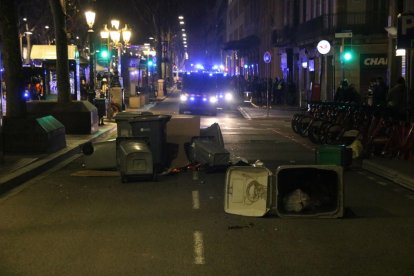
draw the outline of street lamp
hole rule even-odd
[[[96,97],[95,96],[95,87],[94,78],[95,80],[94,73],[94,62],[93,57],[94,53],[93,36],[93,26],[95,21],[95,17],[96,13],[91,10],[89,10],[85,12],[86,21],[89,28],[88,32],[89,36],[89,77],[90,81],[89,88],[89,92],[91,97],[90,100],[91,100]]]
[[[112,116],[116,111],[111,108],[113,108],[113,104],[120,108],[123,106],[123,95],[119,96],[118,94],[123,93],[120,89],[119,93],[115,92],[115,87],[120,87],[121,85],[119,78],[121,75],[121,50],[124,45],[128,45],[131,38],[131,31],[126,24],[122,29],[119,28],[120,24],[119,20],[114,19],[110,21],[110,28],[105,24],[100,33],[101,38],[106,40],[108,53],[109,53],[108,66],[108,78],[110,91],[107,96],[108,96],[108,118],[112,118]],[[118,49],[116,50],[117,56],[113,63],[112,59],[112,48]],[[111,76],[111,71],[113,71],[113,76]],[[116,70],[112,70],[115,66]]]

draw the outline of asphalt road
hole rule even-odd
[[[34,179],[0,199],[0,275],[414,275],[412,256],[414,249],[414,193],[368,173],[355,166],[343,173],[345,217],[338,219],[313,219],[305,217],[277,217],[274,209],[264,218],[255,218],[224,213],[225,172],[200,171],[196,181],[192,172],[183,172],[173,175],[160,176],[158,181],[122,183],[119,176],[74,176],[82,169],[82,156],[77,157]],[[217,117],[201,117],[203,127],[217,121],[221,128],[226,146],[234,163],[242,158],[252,162],[259,159],[273,172],[281,164],[314,164],[314,146],[291,131],[288,116],[270,120],[246,120],[235,110],[218,112]],[[158,110],[174,113],[178,104],[173,98],[157,106]]]

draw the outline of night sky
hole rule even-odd
[[[132,43],[137,44],[148,42],[148,37],[153,35],[152,26],[144,20],[144,16],[140,15],[133,7],[134,0],[126,0],[119,1],[109,0],[97,0],[95,5],[97,13],[96,18],[96,26],[103,26],[103,24],[109,24],[111,18],[116,18],[120,20],[122,28],[126,22],[133,30]],[[203,31],[203,27],[205,27],[209,14],[208,13],[208,8],[214,4],[215,0],[182,0],[178,2],[183,6],[180,8],[180,12],[185,18],[188,43],[190,57],[200,56],[203,51],[201,41],[204,34]],[[177,14],[171,14],[172,18],[177,18],[177,25],[178,23]],[[152,2],[155,0],[135,0],[136,1],[148,1]],[[159,0],[162,1],[169,1],[167,0]]]

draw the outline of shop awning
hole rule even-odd
[[[250,35],[250,36],[237,40],[230,41],[224,44],[223,50],[244,50],[253,48],[259,45],[260,43],[260,39],[255,35]]]
[[[56,45],[32,45],[31,49],[30,58],[30,59],[49,60],[56,60]],[[73,45],[68,45],[68,59],[71,60],[75,60],[79,58],[78,49],[77,51],[77,46]]]

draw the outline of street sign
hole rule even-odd
[[[321,40],[317,45],[317,49],[319,53],[324,55],[328,53],[329,53],[329,52],[331,48],[331,47],[330,43],[326,40]]]
[[[352,38],[352,32],[342,32],[340,33],[335,33],[335,38]]]
[[[267,51],[266,51],[263,56],[263,59],[265,63],[270,63],[271,61],[271,54]]]
[[[397,48],[403,49],[410,48],[414,48],[414,13],[402,13],[398,15],[397,30]]]

